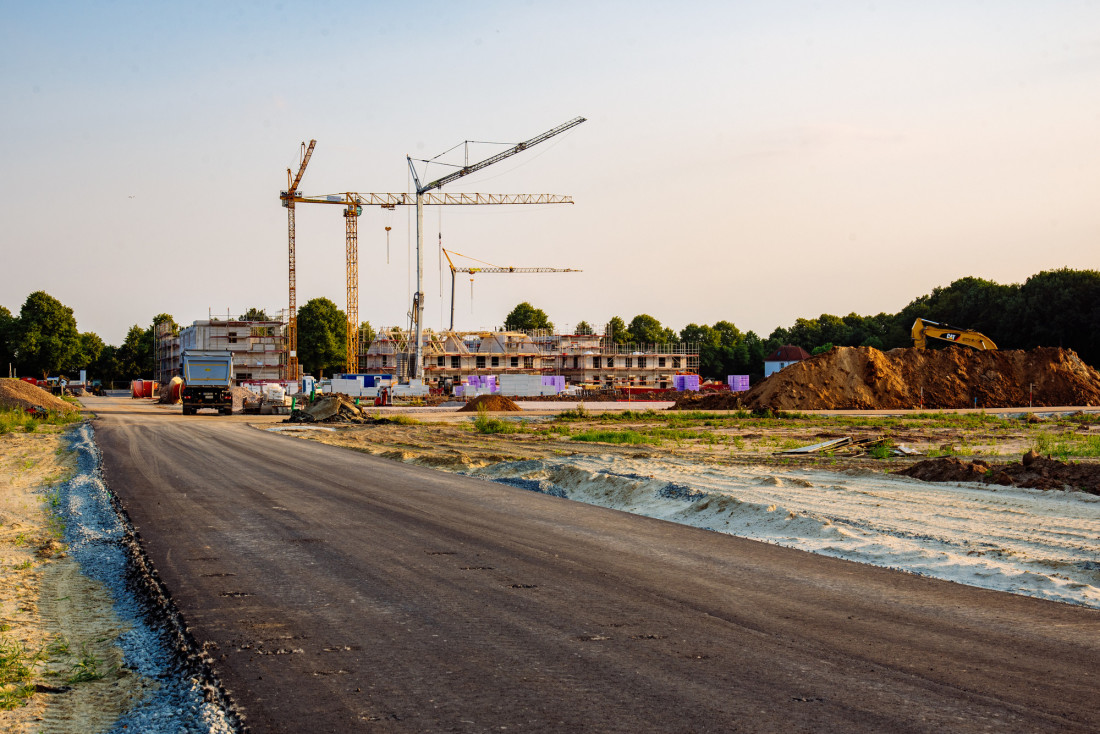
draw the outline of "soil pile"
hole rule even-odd
[[[510,398],[500,395],[489,394],[491,395],[482,395],[469,402],[463,407],[459,409],[459,412],[476,412],[482,407],[488,411],[521,411],[522,409],[513,401]]]
[[[973,482],[1050,490],[1075,489],[1100,496],[1100,464],[1069,464],[1041,456],[1030,450],[1021,461],[1004,464],[992,464],[979,460],[967,462],[952,457],[926,460],[894,473],[932,482]]]
[[[47,410],[66,413],[77,409],[73,405],[36,386],[22,380],[3,377],[0,381],[0,407],[11,409],[26,409],[39,406]]]
[[[954,346],[939,350],[897,349],[885,353],[870,347],[840,347],[787,367],[743,393],[703,396],[678,402],[677,409],[734,409],[741,407],[751,410],[906,409],[989,408],[1028,407],[1030,389],[1032,406],[1100,405],[1100,373],[1082,361],[1073,351],[1059,348],[1040,348],[1033,350],[981,351]]]
[[[257,402],[261,400],[261,396],[244,387],[237,386],[230,389],[230,393],[232,398],[232,403],[234,412],[241,412],[245,401],[252,402]]]

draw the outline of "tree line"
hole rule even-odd
[[[868,346],[883,350],[911,346],[910,328],[917,317],[985,333],[1003,349],[1030,349],[1041,345],[1073,349],[1087,364],[1100,365],[1100,271],[1061,269],[1034,274],[1021,284],[1004,285],[969,276],[914,299],[896,314],[834,316],[825,313],[815,318],[799,318],[789,327],[777,327],[765,338],[752,331],[742,332],[732,321],[722,320],[711,325],[690,323],[677,333],[649,314],[636,315],[629,323],[617,316],[609,320],[604,332],[614,343],[659,344],[685,341],[699,345],[701,375],[722,380],[729,374],[762,375],[764,357],[779,347],[791,343],[816,354],[835,346]],[[73,375],[85,368],[90,377],[108,382],[154,377],[156,326],[166,322],[175,334],[180,329],[170,314],[156,314],[148,326],[132,325],[120,346],[107,345],[93,332],[79,332],[73,310],[43,291],[31,292],[17,315],[0,305],[0,366],[9,366],[20,376]],[[303,370],[316,376],[344,370],[346,315],[330,299],[317,297],[298,308],[298,351]],[[546,312],[524,301],[505,317],[504,328],[516,330],[555,329]],[[263,310],[253,308],[240,315],[241,320],[268,320]],[[584,320],[573,329],[578,334],[593,333],[593,327]],[[365,340],[373,339],[374,331],[367,321],[360,325]]]
[[[730,374],[762,376],[764,358],[782,345],[797,345],[816,355],[834,346],[873,347],[882,350],[912,346],[911,329],[917,317],[980,332],[994,340],[1000,349],[1032,349],[1041,345],[1072,349],[1090,366],[1100,362],[1100,271],[1062,268],[1033,275],[1023,283],[1005,285],[975,277],[965,277],[916,298],[895,314],[860,315],[853,312],[845,316],[823,314],[815,318],[799,318],[790,327],[777,327],[765,338],[751,331],[743,332],[730,321],[722,320],[710,325],[689,324],[677,333],[646,313],[634,317],[628,325],[620,316],[610,319],[604,333],[617,343],[667,343],[680,341],[699,344],[701,376],[723,380]],[[506,317],[505,328],[550,328],[554,327],[542,310],[523,302]],[[577,333],[592,333],[592,327],[584,320],[575,329]],[[929,343],[935,349],[944,345]]]

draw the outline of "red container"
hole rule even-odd
[[[136,379],[131,382],[131,386],[132,398],[141,398],[143,395],[143,386],[144,380]]]
[[[144,380],[142,387],[142,397],[147,398],[154,398],[158,397],[157,391],[158,389],[158,382],[150,380]]]

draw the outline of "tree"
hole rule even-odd
[[[504,324],[505,330],[516,331],[527,331],[541,329],[553,331],[554,325],[549,320],[547,315],[543,310],[535,308],[528,302],[522,302],[516,306],[506,318]]]
[[[574,333],[578,335],[590,335],[594,334],[594,331],[587,321],[583,320],[577,324],[574,329]]]
[[[139,325],[135,324],[130,327],[123,342],[116,350],[114,356],[116,367],[115,378],[123,380],[130,380],[142,378],[152,378],[153,374],[152,354],[147,336],[148,330],[143,330]]]
[[[378,333],[371,325],[369,321],[362,321],[359,328],[360,334],[360,342],[364,348],[370,345],[375,339]]]
[[[259,309],[255,307],[251,307],[243,314],[238,318],[242,321],[267,321],[271,320],[263,309]]]
[[[630,338],[625,322],[617,316],[610,319],[605,328],[605,336],[610,338],[614,344],[624,344],[628,342]]]
[[[664,330],[660,322],[654,317],[647,314],[641,314],[634,317],[627,328],[629,335],[629,341],[639,344],[654,344],[663,343],[664,337]]]
[[[100,337],[93,332],[80,333],[80,353],[79,368],[90,370],[91,365],[98,362],[106,345]]]
[[[312,299],[299,308],[297,320],[298,332],[298,355],[300,363],[306,372],[320,377],[326,372],[330,374],[343,371],[345,365],[347,321],[345,313],[330,300],[324,297]]]
[[[5,377],[8,373],[9,365],[13,365],[15,358],[14,336],[17,325],[16,320],[11,313],[6,307],[0,306],[0,366],[3,370]]]
[[[96,360],[89,364],[88,371],[90,379],[98,379],[105,385],[122,379],[117,358],[118,348],[106,344]]]
[[[59,373],[73,369],[80,356],[80,339],[72,309],[42,291],[36,291],[28,296],[21,309],[14,341],[16,355],[19,367],[25,373],[46,376]]]

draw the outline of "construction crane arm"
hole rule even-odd
[[[523,151],[532,146],[545,141],[569,129],[586,121],[584,117],[577,117],[552,129],[530,139],[520,143],[509,149],[477,163],[471,164],[441,178],[421,186],[414,168],[413,173],[418,193],[422,194],[434,189],[439,188],[453,181],[489,166]],[[413,168],[411,158],[409,158],[410,168]]]
[[[583,272],[579,269],[561,268],[531,267],[489,267],[455,268],[451,268],[456,272],[473,273],[540,273]]]
[[[573,204],[572,196],[552,194],[534,194],[428,193],[422,195],[422,204],[427,205],[547,204]],[[305,196],[294,193],[283,198],[298,203],[325,204],[344,206],[352,205],[365,206],[380,206],[386,208],[397,206],[416,206],[416,195],[408,193],[368,193],[346,192],[347,193],[312,196]]]
[[[917,317],[912,328],[911,334],[916,348],[924,350],[927,346],[927,338],[933,338],[965,345],[980,350],[996,350],[997,346],[989,337],[977,331],[957,328],[944,324]]]
[[[285,207],[289,201],[296,199],[296,194],[297,188],[301,181],[313,151],[316,143],[316,139],[311,139],[307,147],[305,143],[302,144],[304,149],[299,169],[292,181],[290,179],[291,169],[287,168],[288,178],[288,190],[281,195]]]

